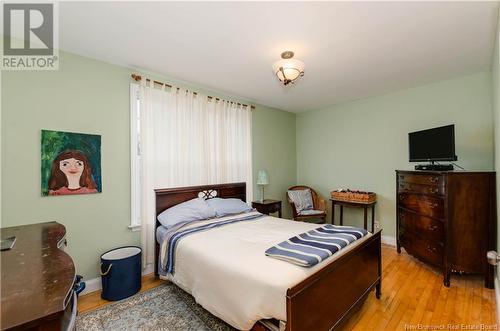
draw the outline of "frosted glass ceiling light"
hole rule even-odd
[[[294,52],[290,51],[286,51],[281,54],[282,59],[274,63],[273,70],[276,75],[281,82],[285,85],[292,83],[300,77],[304,75],[304,63],[297,59],[293,59]]]

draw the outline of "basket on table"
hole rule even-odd
[[[361,191],[355,190],[344,189],[331,192],[331,198],[337,200],[348,202],[371,203],[376,201],[376,193],[372,192]]]

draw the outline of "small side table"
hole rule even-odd
[[[374,231],[375,209],[376,201],[367,203],[361,202],[353,202],[355,201],[350,202],[341,200],[338,200],[330,198],[332,205],[332,224],[335,224],[335,205],[339,205],[340,209],[340,225],[343,225],[343,207],[345,206],[349,207],[362,208],[364,209],[364,229],[368,231],[367,223],[368,215],[368,209],[371,208],[371,226],[372,232]]]
[[[262,201],[253,201],[252,203],[252,207],[255,208],[261,213],[269,215],[271,213],[278,212],[278,215],[280,219],[282,216],[282,201],[278,200],[269,199],[265,199]]]

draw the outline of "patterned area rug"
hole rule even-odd
[[[115,330],[150,330],[181,331],[188,330],[199,331],[203,330],[226,331],[236,330],[205,310],[194,301],[193,297],[171,283],[167,283],[150,290],[140,293],[121,301],[107,305],[97,310],[79,315],[77,319],[76,330],[80,331]]]

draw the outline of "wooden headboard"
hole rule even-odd
[[[220,184],[186,187],[177,188],[159,189],[155,190],[156,207],[155,218],[156,219],[154,231],[155,245],[155,257],[154,261],[155,267],[155,275],[158,275],[158,265],[159,245],[156,239],[156,230],[161,225],[157,219],[157,216],[165,210],[178,204],[195,198],[200,197],[207,199],[218,197],[221,198],[237,198],[246,201],[246,183],[242,182],[240,183]]]

